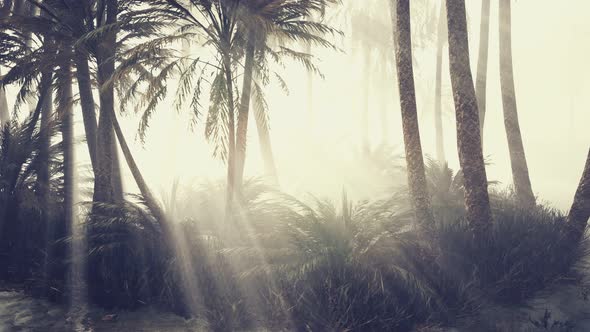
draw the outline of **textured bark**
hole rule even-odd
[[[65,103],[60,111],[61,125],[61,129],[64,153],[63,160],[64,186],[64,223],[66,236],[71,236],[74,225],[74,156],[73,109],[72,72],[69,61],[61,68],[66,72],[63,90]],[[68,246],[67,256],[71,258],[72,254],[70,246]]]
[[[235,149],[236,151],[235,142],[235,105],[233,97],[233,82],[231,62],[229,51],[226,51],[223,60],[225,78],[226,80],[228,111],[228,137],[227,168],[227,181],[226,204],[226,214],[225,218],[227,222],[232,218],[233,214],[234,199],[235,193],[235,176],[236,172],[235,157]]]
[[[465,0],[446,0],[449,47],[449,54],[451,81],[456,114],[458,148],[460,165],[464,178],[466,217],[476,238],[483,238],[491,223],[492,219],[488,191],[488,184],[482,151],[478,110],[477,103],[470,66],[465,4]]]
[[[237,147],[236,154],[236,186],[241,188],[243,180],[245,164],[247,144],[247,134],[249,115],[252,84],[252,80],[254,65],[254,61],[255,47],[253,37],[251,36],[246,47],[244,67],[244,75],[243,80],[241,100],[239,105],[236,143]]]
[[[114,113],[114,85],[105,86],[105,84],[114,72],[115,65],[114,61],[116,40],[116,31],[105,33],[104,39],[99,43],[97,52],[98,68],[98,76],[100,104],[100,115],[97,133],[97,138],[96,157],[96,165],[93,202],[114,203],[113,182],[113,152],[112,145],[113,135],[112,122],[111,118]],[[108,0],[106,4],[106,24],[113,24],[117,22],[118,5],[116,0]]]
[[[95,104],[92,87],[90,72],[88,64],[88,60],[84,54],[80,51],[75,51],[75,60],[77,69],[76,74],[80,98],[80,102],[88,149],[93,171],[94,172],[96,168],[96,156],[97,134],[97,120],[95,108]]]
[[[113,196],[113,200],[118,203],[123,202],[124,198],[124,191],[122,178],[121,167],[121,163],[119,159],[119,155],[115,136],[114,127],[113,129],[113,138],[111,142],[112,166],[111,164],[112,170],[112,180]],[[114,114],[111,116],[115,116]]]
[[[441,5],[441,8],[439,16],[438,35],[436,61],[435,97],[435,109],[434,113],[435,125],[436,152],[437,160],[443,165],[446,161],[446,157],[444,147],[443,122],[442,121],[442,63],[443,49],[447,39],[446,17],[445,14],[444,5]]]
[[[6,92],[4,87],[0,85],[0,127],[2,127],[10,121],[10,113],[8,107]],[[2,73],[0,71],[0,77],[2,77]]]
[[[532,189],[519,123],[517,109],[514,83],[513,72],[511,40],[511,5],[510,0],[500,0],[499,5],[500,29],[499,40],[500,62],[500,76],[503,108],[504,112],[504,121],[508,142],[513,179],[516,195],[519,202],[523,207],[528,208],[535,206],[535,198]]]
[[[575,195],[573,203],[568,215],[567,221],[570,228],[570,232],[572,243],[577,243],[579,239],[583,236],[590,216],[590,148],[589,150],[585,166],[580,182]]]
[[[53,96],[51,84],[53,73],[49,71],[42,73],[41,81],[44,88],[48,90],[45,96],[40,101],[42,105],[40,116],[40,132],[39,134],[41,143],[39,153],[39,168],[37,171],[37,181],[36,186],[37,194],[40,198],[41,208],[44,214],[48,211],[49,188],[50,174],[49,169],[50,165],[49,161],[50,157],[49,153],[51,140],[49,127],[53,117]]]
[[[394,30],[394,45],[402,116],[403,132],[407,164],[408,182],[412,205],[414,209],[416,220],[419,225],[429,225],[434,222],[429,195],[428,194],[419,130],[415,91],[412,60],[410,14],[409,0],[396,0],[392,14],[395,23]]]
[[[478,103],[479,116],[480,120],[480,130],[483,138],[483,131],[485,119],[486,103],[486,92],[487,74],[488,60],[489,38],[489,27],[490,5],[490,0],[482,0],[480,28],[479,50],[477,67],[476,86],[476,95]]]

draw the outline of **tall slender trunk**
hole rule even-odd
[[[65,105],[62,105],[60,117],[61,119],[61,129],[64,153],[63,151],[64,195],[64,223],[66,236],[71,236],[74,225],[74,155],[73,111],[72,73],[70,60],[62,68],[65,78],[63,90]],[[72,256],[71,247],[68,245],[66,256],[69,260]],[[71,56],[71,52],[66,53]]]
[[[95,104],[92,87],[90,72],[87,58],[81,51],[77,50],[75,51],[76,75],[80,98],[80,102],[88,149],[93,172],[95,172],[97,164],[96,158],[97,134],[97,119],[95,109]]]
[[[96,145],[96,165],[93,202],[114,203],[113,180],[113,153],[112,145],[113,135],[112,122],[111,118],[114,113],[114,85],[104,86],[114,72],[115,64],[116,31],[105,33],[104,39],[99,43],[97,52],[98,68],[98,76],[100,103],[100,114],[97,135],[97,141],[101,143]],[[106,25],[117,23],[118,5],[116,0],[108,0],[106,4]]]
[[[237,130],[237,139],[236,143],[237,147],[236,154],[236,186],[241,188],[243,180],[247,145],[247,134],[249,114],[252,85],[252,80],[254,65],[255,44],[254,43],[254,33],[251,33],[248,38],[248,42],[246,47],[244,67],[244,73],[241,99],[239,107]]]
[[[114,128],[113,129],[113,137],[111,141],[112,166],[112,182],[113,198],[114,202],[121,203],[124,199],[124,190],[123,186],[121,168],[121,164],[118,151]]]
[[[166,233],[168,232],[168,227],[165,214],[146,182],[129,148],[115,113],[112,114],[113,127],[118,141],[128,166],[141,193],[145,201],[146,205],[150,211],[158,221]]]
[[[488,59],[489,37],[489,27],[490,5],[490,0],[482,0],[480,28],[479,51],[477,67],[476,86],[475,90],[478,104],[480,123],[480,131],[483,138],[483,132],[485,119],[486,103],[486,89],[487,75]]]
[[[272,147],[269,129],[267,125],[263,120],[264,114],[256,114],[255,118],[256,122],[259,141],[260,147],[265,169],[265,174],[274,185],[279,185],[277,170],[273,152]]]
[[[236,190],[235,183],[236,166],[235,161],[235,152],[236,148],[235,143],[235,105],[233,97],[233,82],[231,62],[229,51],[229,49],[223,57],[223,68],[225,76],[227,92],[228,112],[228,138],[227,169],[227,181],[226,204],[226,214],[225,218],[228,222],[232,217],[233,213],[235,190]]]
[[[364,154],[369,154],[369,124],[368,120],[369,106],[370,81],[371,73],[371,53],[368,49],[364,49],[364,53],[363,82],[363,93],[361,109],[361,117],[360,121],[361,131],[361,149]]]
[[[455,106],[457,127],[457,135],[459,159],[464,178],[466,216],[476,239],[483,239],[492,221],[492,217],[489,199],[487,178],[482,149],[477,101],[470,66],[465,4],[465,0],[446,0],[449,47],[449,54],[451,81]]]
[[[430,197],[428,193],[419,130],[412,60],[410,10],[409,0],[395,0],[395,6],[392,10],[392,16],[394,23],[394,43],[397,72],[398,78],[404,140],[407,165],[408,182],[411,199],[417,223],[423,226],[429,226],[434,223],[431,207]]]
[[[443,124],[442,117],[442,62],[443,50],[447,37],[447,33],[445,11],[445,7],[442,3],[439,16],[437,49],[436,60],[435,98],[435,108],[434,112],[435,126],[436,152],[437,160],[441,163],[445,163],[446,161],[444,146]]]
[[[567,221],[570,227],[570,241],[577,244],[584,234],[590,215],[590,148],[589,150],[585,166],[585,167],[570,210],[568,216]]]
[[[6,92],[4,86],[0,86],[0,127],[3,127],[4,125],[9,123],[10,119],[10,113],[8,107]],[[2,74],[0,70],[0,77],[2,77]]]
[[[532,189],[519,123],[517,109],[514,83],[513,72],[511,40],[511,4],[510,0],[500,0],[499,4],[500,30],[499,38],[500,64],[500,76],[502,95],[502,101],[504,113],[504,121],[508,142],[511,164],[514,185],[518,201],[523,207],[528,208],[535,206],[535,198]]]

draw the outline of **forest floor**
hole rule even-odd
[[[62,331],[107,331],[111,332],[124,331],[207,331],[207,323],[197,320],[188,320],[170,313],[166,313],[148,308],[132,312],[126,311],[111,312],[100,309],[83,310],[83,313],[72,311],[68,312],[62,307],[44,300],[33,298],[17,290],[0,290],[0,332],[21,331],[41,332]],[[445,329],[441,331],[496,331],[500,332],[517,331],[535,332],[540,331],[564,332],[569,331],[590,331],[590,302],[584,290],[577,286],[559,286],[555,289],[550,290],[531,301],[527,306],[518,308],[498,307],[483,309],[478,317],[467,319],[460,323],[463,328]]]

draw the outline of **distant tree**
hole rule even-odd
[[[460,166],[464,177],[466,217],[476,238],[482,238],[491,224],[492,218],[488,190],[488,185],[482,149],[477,101],[470,67],[465,2],[464,0],[446,0],[448,30],[450,70],[456,117],[458,147]]]
[[[409,189],[416,220],[419,225],[429,225],[434,222],[431,207],[430,197],[428,192],[419,131],[412,61],[412,55],[410,5],[409,0],[393,0],[392,5],[392,12],[394,24],[394,44],[402,117],[403,132],[406,156]]]
[[[579,185],[575,194],[574,200],[568,215],[567,221],[570,227],[570,235],[575,244],[584,234],[590,215],[590,148],[589,150],[587,158],[582,176]]]
[[[499,5],[499,25],[500,29],[499,38],[500,64],[500,75],[502,95],[502,101],[504,113],[504,121],[508,142],[513,179],[516,195],[518,200],[523,207],[529,208],[535,206],[535,198],[532,188],[519,123],[517,109],[513,73],[511,38],[511,0],[500,0]]]
[[[490,5],[490,0],[482,0],[479,45],[479,52],[477,65],[476,88],[476,95],[478,103],[480,122],[480,131],[483,139],[483,133],[485,116],[486,106],[486,92],[487,74],[488,60],[489,38],[489,27]]]

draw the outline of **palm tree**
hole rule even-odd
[[[570,234],[572,243],[578,243],[579,239],[583,237],[590,215],[590,148],[589,151],[582,176],[574,198],[574,201],[568,214],[567,221],[570,227]]]
[[[500,64],[500,75],[502,95],[502,101],[504,113],[504,121],[508,142],[513,179],[516,195],[519,202],[524,207],[529,208],[535,206],[535,197],[533,193],[522,139],[518,117],[513,74],[511,37],[511,0],[501,0],[499,3],[499,20],[500,32],[499,36]]]
[[[477,239],[485,236],[486,231],[491,224],[492,218],[489,199],[487,178],[482,149],[477,101],[470,68],[465,2],[464,0],[446,0],[448,30],[450,70],[452,87],[455,106],[457,127],[457,135],[460,165],[464,178],[466,217]]]
[[[96,147],[96,162],[94,192],[93,201],[98,202],[113,203],[115,200],[115,194],[113,188],[113,157],[112,140],[114,140],[112,126],[112,115],[114,112],[114,86],[109,80],[113,75],[115,68],[116,43],[117,33],[114,27],[117,23],[117,17],[119,10],[117,0],[106,0],[104,3],[104,13],[100,10],[97,14],[98,26],[110,26],[111,30],[105,32],[103,39],[97,46],[98,75],[98,81],[100,89],[99,97],[100,101],[98,130],[97,131],[97,141],[101,142]]]
[[[434,222],[431,207],[430,198],[428,192],[423,158],[420,139],[414,81],[412,61],[410,11],[409,0],[398,0],[392,3],[392,16],[395,23],[394,32],[394,43],[399,86],[403,131],[407,165],[408,183],[413,207],[418,224],[429,225]]]
[[[0,86],[0,127],[2,127],[9,122],[10,118],[10,116],[8,108],[7,98],[5,88],[3,85],[1,88]],[[0,72],[0,78],[2,77],[1,70]]]
[[[444,4],[441,4],[438,26],[438,35],[436,59],[435,97],[435,108],[434,112],[435,124],[436,154],[438,162],[442,164],[446,162],[446,159],[444,147],[443,124],[442,117],[442,58],[444,45],[446,44],[447,38],[446,20]]]
[[[488,58],[489,38],[489,27],[490,5],[490,0],[482,0],[480,28],[479,51],[477,67],[476,86],[476,96],[478,101],[478,105],[480,121],[480,130],[483,137],[483,132],[486,107],[486,93],[487,71]]]
[[[236,161],[237,165],[236,182],[237,186],[241,186],[243,177],[246,153],[247,128],[253,77],[255,66],[259,68],[258,72],[262,76],[266,75],[266,58],[276,59],[286,55],[280,52],[291,52],[294,56],[296,53],[289,49],[285,42],[301,40],[308,44],[318,44],[322,46],[333,46],[321,35],[334,31],[323,23],[310,20],[313,12],[322,12],[332,0],[316,0],[306,3],[302,2],[267,0],[262,1],[244,1],[243,6],[247,8],[247,14],[240,17],[246,37],[245,44],[244,77],[238,120],[236,142],[237,146]],[[267,172],[277,184],[276,169],[270,145],[270,138],[267,125],[263,120],[264,113],[256,117],[259,135]],[[281,51],[276,51],[267,44],[270,37],[278,39],[281,44]],[[297,55],[308,67],[312,63],[306,63],[311,54]],[[257,91],[256,96],[258,100],[261,96],[261,91]],[[258,59],[257,64],[255,56],[256,50],[258,48]],[[314,67],[307,71],[313,74]],[[255,89],[260,90],[256,84]]]

